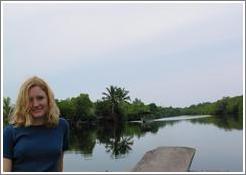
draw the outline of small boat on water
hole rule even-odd
[[[137,172],[184,172],[189,171],[189,169],[191,165],[196,150],[194,148],[184,147],[175,147],[177,146],[172,147],[168,146],[170,147],[159,147],[153,150],[146,152],[142,158],[136,165],[132,170],[132,171]]]

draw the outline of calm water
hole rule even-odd
[[[70,150],[65,152],[64,159],[64,171],[73,172],[85,172],[126,171],[130,171],[142,157],[146,151],[162,146],[179,146],[194,147],[196,151],[191,167],[191,171],[228,171],[239,172],[243,171],[243,130],[242,117],[229,117],[225,118],[212,116],[182,116],[156,120],[146,123],[142,123],[137,121],[119,125],[111,124],[113,123],[89,124],[82,125],[80,128],[72,128],[70,135]]]

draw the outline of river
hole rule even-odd
[[[64,171],[69,172],[128,172],[132,169],[147,151],[154,149],[160,146],[182,146],[195,148],[196,152],[189,171],[224,172],[243,172],[243,122],[242,117],[236,117],[230,116],[225,117],[211,116],[208,115],[204,116],[183,116],[164,118],[143,123],[139,121],[128,122],[123,124],[104,123],[96,124],[84,124],[78,128],[71,128],[70,137],[70,149],[64,153]]]

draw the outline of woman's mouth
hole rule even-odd
[[[31,112],[35,113],[38,113],[43,111],[43,109],[36,109]]]

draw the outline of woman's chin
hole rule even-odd
[[[31,116],[35,119],[39,119],[44,118],[45,115],[43,114],[34,114]]]

